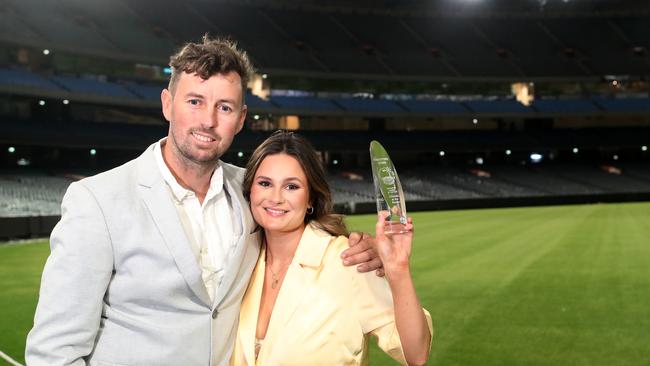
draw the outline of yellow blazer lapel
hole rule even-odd
[[[255,354],[254,347],[257,323],[259,312],[262,291],[264,282],[265,266],[265,247],[263,246],[245,296],[241,306],[241,312],[239,329],[241,345],[247,365],[255,365]]]
[[[264,360],[272,350],[268,345],[273,343],[282,337],[282,333],[286,330],[285,326],[291,319],[296,310],[302,305],[302,298],[301,293],[305,292],[309,286],[310,282],[304,268],[293,261],[290,265],[275,303],[272,312],[264,342],[258,359]]]
[[[319,270],[324,253],[331,239],[331,236],[308,225],[305,229],[293,259],[286,274],[271,315],[264,344],[271,344],[282,337],[282,333],[286,330],[285,326],[289,323],[296,312],[310,296],[304,296],[314,289],[314,281]],[[267,346],[263,346],[258,359],[263,361],[272,349]]]

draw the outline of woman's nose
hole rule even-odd
[[[278,203],[283,203],[284,201],[282,190],[278,188],[279,189],[274,189],[272,199],[273,197],[274,202]]]

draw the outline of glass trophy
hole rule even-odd
[[[386,223],[385,232],[395,234],[404,233],[407,220],[404,195],[400,181],[395,168],[388,154],[382,145],[376,141],[370,142],[370,155],[378,214],[381,211],[387,211],[389,214],[386,219]]]

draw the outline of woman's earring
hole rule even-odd
[[[307,214],[310,215],[314,213],[314,209],[313,207],[309,207],[306,211]]]

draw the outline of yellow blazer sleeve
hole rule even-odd
[[[351,275],[350,283],[352,284],[355,292],[355,303],[359,321],[364,334],[370,334],[376,337],[380,348],[391,357],[404,366],[407,364],[403,351],[398,332],[396,327],[392,296],[392,292],[386,279],[382,277],[377,277],[373,272],[361,274],[354,271]],[[430,334],[432,335],[433,331],[431,317],[428,311],[423,308],[426,318]]]
[[[403,365],[407,365],[397,330],[395,324],[393,315],[393,321],[370,332],[373,335],[377,338],[379,347],[386,353],[401,364]],[[430,314],[426,309],[422,309],[425,315],[431,338],[432,340],[433,333],[432,320]],[[429,346],[431,348],[431,342]]]

